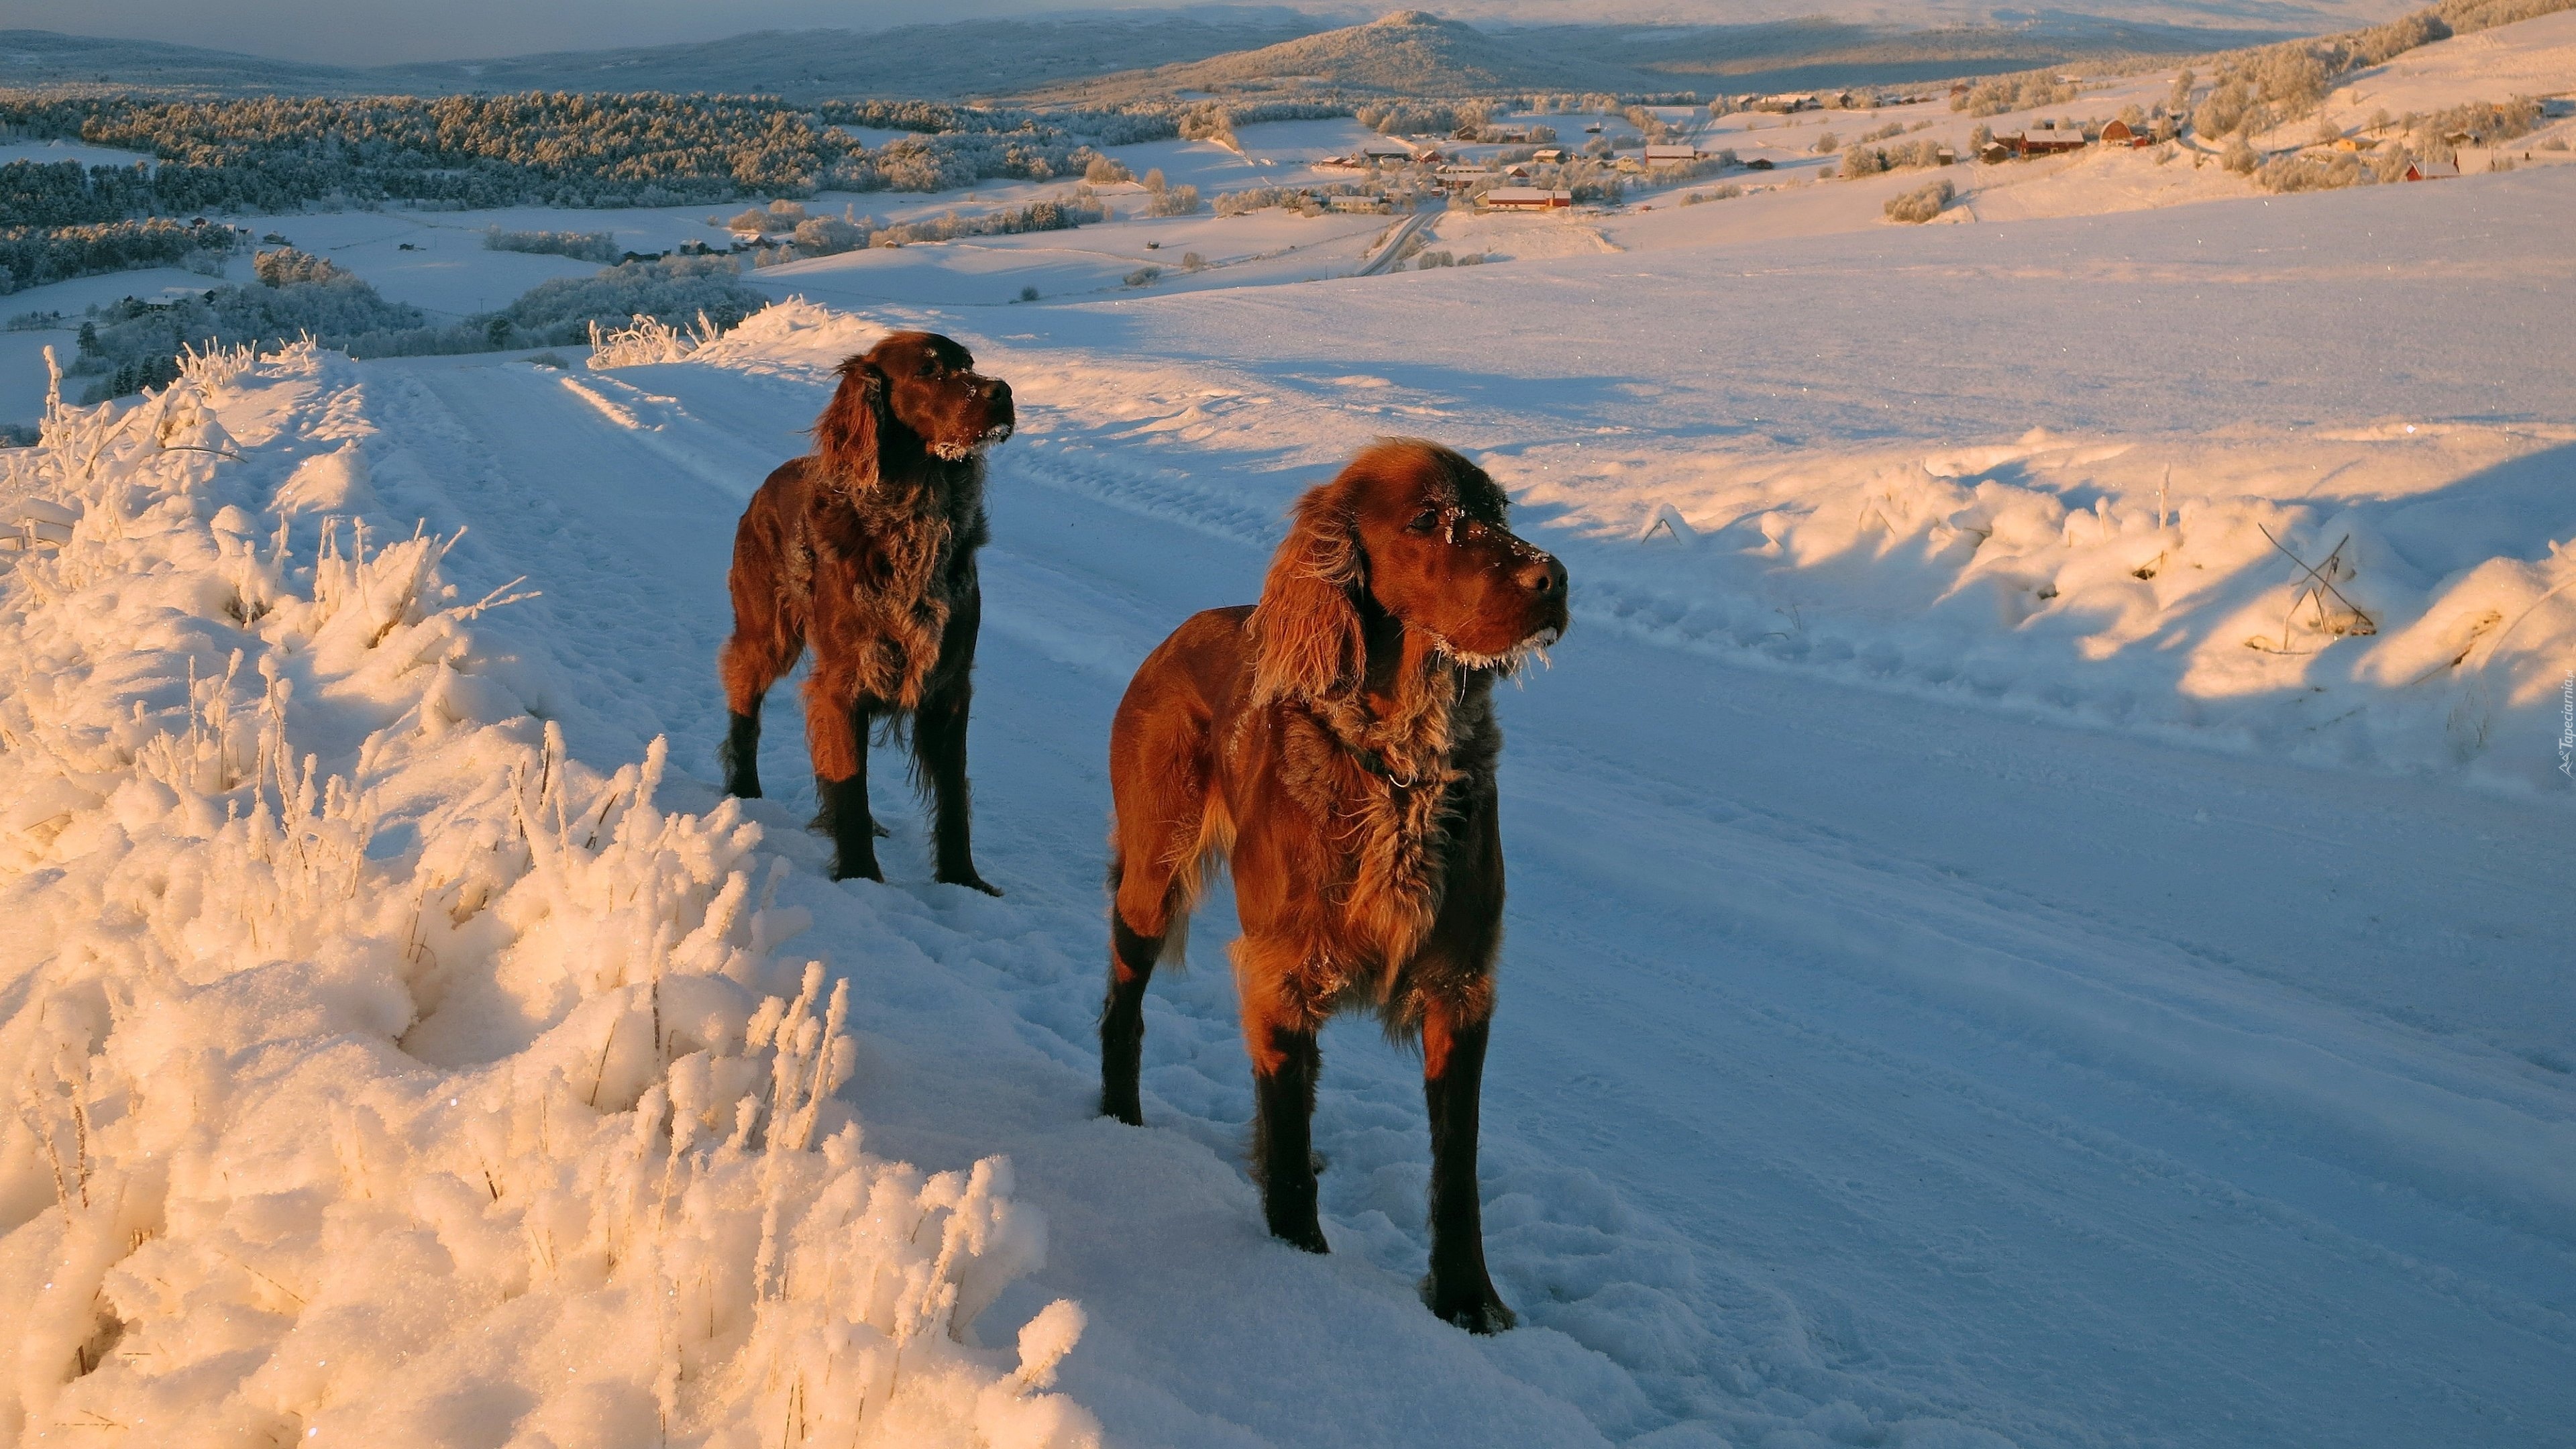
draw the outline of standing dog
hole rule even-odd
[[[816,451],[777,468],[756,492],[739,524],[729,582],[735,625],[719,661],[731,721],[723,758],[728,793],[757,798],[759,717],[765,693],[811,643],[816,660],[804,687],[808,741],[821,804],[815,823],[834,840],[833,879],[882,879],[865,782],[870,721],[909,717],[915,781],[934,803],[935,879],[1000,894],[978,876],[971,854],[966,739],[981,601],[975,552],[989,537],[983,501],[984,449],[1008,437],[1016,420],[1009,384],[975,373],[969,351],[942,335],[900,331],[840,365],[837,392],[815,426]]]
[[[1188,620],[1141,664],[1113,720],[1112,963],[1101,1029],[1104,1113],[1140,1123],[1141,998],[1167,942],[1180,942],[1212,859],[1229,856],[1243,931],[1233,955],[1257,1094],[1255,1157],[1270,1232],[1308,1251],[1324,1252],[1310,1137],[1321,1025],[1342,1008],[1373,1007],[1392,1036],[1420,1041],[1431,1137],[1429,1307],[1442,1318],[1481,1333],[1512,1325],[1484,1265],[1476,1169],[1479,1086],[1491,1015],[1505,891],[1494,773],[1501,740],[1490,702],[1492,683],[1568,626],[1566,570],[1507,530],[1505,494],[1460,454],[1423,441],[1387,440],[1366,449],[1337,478],[1303,495],[1255,606],[1209,610]]]

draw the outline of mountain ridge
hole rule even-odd
[[[2157,25],[2054,12],[2019,23],[1915,30],[1820,17],[1737,25],[1579,23],[1484,28],[1419,10],[1400,10],[1362,24],[1316,29],[1313,16],[1277,7],[1208,7],[1189,12],[1138,11],[916,24],[881,31],[767,30],[703,42],[373,67],[330,66],[150,41],[107,39],[28,29],[0,31],[0,89],[422,95],[525,91],[652,91],[774,95],[793,102],[856,98],[1128,103],[1195,94],[1249,99],[1266,96],[1443,97],[1531,92],[1711,92],[1902,84],[2127,56],[2184,54],[2264,43],[2303,32]]]

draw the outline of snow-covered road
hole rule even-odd
[[[1092,1119],[1106,724],[1131,665],[1189,611],[1254,596],[1277,502],[1192,454],[1192,418],[1079,422],[1041,379],[1077,365],[1052,352],[1013,372],[1009,344],[975,339],[1033,416],[996,460],[974,756],[980,854],[1001,902],[930,885],[914,816],[888,798],[890,887],[823,883],[800,789],[753,810],[806,866],[785,896],[817,917],[799,946],[854,976],[863,1065],[849,1091],[881,1149],[937,1168],[1005,1150],[1056,1227],[1050,1265],[993,1310],[1004,1330],[1056,1295],[1080,1299],[1093,1322],[1063,1381],[1121,1443],[1861,1443],[2519,1445],[2556,1441],[2576,1426],[2576,1072],[2563,963],[2576,932],[2566,811],[2439,785],[2210,754],[1724,662],[1581,622],[1547,669],[1504,697],[1506,837],[1515,887],[1486,1113],[1489,1256],[1526,1329],[1486,1343],[1447,1330],[1413,1304],[1426,1150],[1415,1067],[1358,1022],[1330,1033],[1318,1131],[1332,1260],[1313,1261],[1265,1240],[1239,1152],[1251,1101],[1219,948],[1231,910],[1210,910],[1187,977],[1158,979],[1148,1013],[1145,1133]],[[545,639],[586,691],[564,718],[576,753],[605,766],[670,735],[679,809],[711,805],[724,570],[739,502],[815,413],[823,392],[809,369],[691,363],[586,375],[478,359],[371,365],[387,442],[418,466],[376,469],[388,510],[475,527],[448,567],[470,591],[524,573],[547,592],[516,626]],[[785,689],[766,745],[769,780],[802,781],[801,739]]]

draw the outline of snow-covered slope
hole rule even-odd
[[[51,416],[44,446],[6,459],[13,508],[56,525],[1,582],[12,646],[0,657],[0,897],[12,927],[0,959],[0,1044],[18,1106],[0,1139],[0,1297],[16,1327],[0,1430],[22,1442],[600,1445],[764,1442],[816,1432],[886,1444],[1096,1443],[1090,1417],[1044,1387],[1082,1324],[1070,1303],[1033,1319],[1017,1360],[960,1346],[1000,1289],[1044,1259],[1044,1222],[1012,1199],[1007,1158],[933,1176],[871,1154],[836,1090],[855,1068],[846,983],[775,953],[803,916],[773,903],[786,868],[730,803],[698,815],[663,808],[664,748],[603,774],[569,754],[552,714],[570,682],[484,621],[525,597],[506,585],[469,602],[439,569],[454,537],[378,530],[371,478],[403,476],[350,363],[303,348],[260,364],[219,356],[141,407]]]

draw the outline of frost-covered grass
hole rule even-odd
[[[1077,1444],[1097,1439],[1088,1413],[1046,1389],[1083,1323],[1068,1301],[1030,1320],[1015,1356],[973,1346],[976,1316],[1045,1254],[1044,1223],[1015,1201],[1006,1159],[933,1175],[876,1155],[837,1089],[854,1067],[846,982],[777,950],[804,918],[772,901],[783,867],[730,802],[701,815],[662,808],[663,748],[605,775],[566,752],[546,663],[492,645],[479,623],[525,591],[465,598],[440,575],[452,539],[369,516],[363,385],[349,362],[302,346],[266,360],[221,353],[135,406],[53,410],[41,446],[0,455],[0,513],[48,523],[1,579],[0,814],[0,1061],[17,1108],[0,1131],[0,1314],[16,1324],[16,1371],[0,1380],[0,1432],[32,1442],[461,1444]]]

